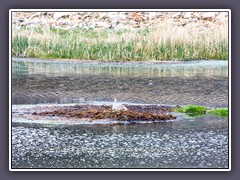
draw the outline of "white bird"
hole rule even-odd
[[[114,98],[113,107],[112,105],[112,110],[117,111],[122,110],[126,110],[124,111],[128,110],[125,106],[119,103],[117,103],[117,99],[115,98]]]

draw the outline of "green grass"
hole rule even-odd
[[[207,108],[203,106],[193,105],[189,105],[187,106],[186,106],[176,109],[176,112],[186,113],[187,114],[195,116],[197,115],[206,114],[206,113],[208,109],[209,108]]]
[[[186,106],[178,108],[175,109],[176,112],[185,113],[188,115],[193,117],[200,116],[208,114],[222,117],[228,117],[228,109],[226,108],[220,108],[210,109],[206,107],[202,106],[194,105],[189,105],[187,106]]]
[[[228,117],[228,109],[226,108],[219,108],[217,109],[213,109],[208,112],[210,114],[217,116],[224,117]]]
[[[86,30],[84,29],[68,30],[49,28],[32,28],[24,27],[17,29],[13,27],[12,34],[12,55],[37,58],[52,58],[90,60],[124,61],[166,60],[176,59],[179,60],[204,59],[228,59],[228,42],[226,33],[224,28],[217,31],[206,32],[205,34],[193,33],[188,28],[184,34],[177,28],[169,30],[161,29],[123,30],[122,31],[109,29],[105,30]]]

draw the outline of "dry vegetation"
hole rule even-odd
[[[17,28],[13,27],[12,34],[12,55],[16,56],[46,58],[81,59],[86,60],[128,61],[162,60],[170,60],[174,59],[178,60],[201,59],[228,59],[228,29],[227,24],[217,25],[215,29],[211,28],[201,31],[196,27],[186,28],[182,26],[176,26],[170,25],[166,22],[162,22],[158,29],[120,30],[107,29],[103,30],[97,29],[88,30],[82,29],[70,30],[54,29],[56,28],[27,27]]]

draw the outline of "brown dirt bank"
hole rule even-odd
[[[33,112],[32,115],[35,116],[47,116],[58,117],[71,118],[69,119],[75,118],[73,119],[89,118],[92,120],[106,119],[110,119],[120,121],[155,121],[164,121],[169,120],[176,119],[176,117],[169,113],[173,111],[173,107],[168,106],[146,105],[148,106],[135,105],[129,106],[131,105],[127,105],[128,111],[112,111],[110,106],[103,105],[99,106],[95,105],[74,105],[76,106],[71,106],[59,107],[58,109],[45,111],[41,112]]]

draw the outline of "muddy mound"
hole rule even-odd
[[[37,112],[33,112],[33,115],[44,116],[56,116],[68,118],[91,118],[92,120],[101,119],[111,119],[119,121],[148,121],[171,120],[177,118],[170,114],[169,113],[170,111],[171,113],[173,108],[165,106],[157,106],[153,105],[149,106],[127,106],[129,110],[125,111],[124,110],[118,111],[113,111],[110,106],[105,106],[87,105],[83,106],[77,105],[76,106],[72,106],[56,109],[58,110],[51,111]]]

